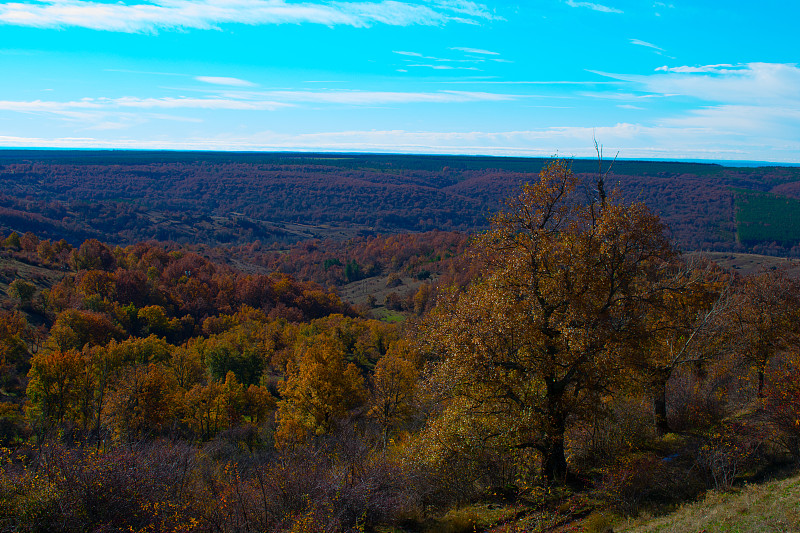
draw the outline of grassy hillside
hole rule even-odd
[[[668,515],[653,519],[615,525],[613,531],[635,533],[677,532],[692,532],[723,533],[795,532],[800,531],[800,475],[786,479],[757,485],[749,485],[732,493],[723,493],[712,491],[701,501],[687,505]]]
[[[742,275],[748,275],[753,274],[761,270],[785,269],[790,276],[800,278],[800,262],[796,259],[755,254],[718,252],[705,252],[699,255],[704,256],[713,261],[723,268],[736,272]]]

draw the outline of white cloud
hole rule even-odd
[[[663,52],[665,50],[664,49],[653,44],[648,42],[637,39],[630,39],[631,44],[652,48],[652,49]]]
[[[469,0],[433,0],[433,4],[439,8],[448,10],[475,18],[481,18],[489,20],[504,20],[502,17],[492,14],[486,6]]]
[[[473,67],[460,67],[448,65],[434,64],[418,64],[411,64],[405,65],[409,67],[426,68],[430,68],[436,70],[468,70],[479,71],[480,69]]]
[[[484,63],[487,59],[491,59],[495,61],[503,61],[501,60],[492,58],[474,57],[463,59],[444,58],[433,56],[427,56],[420,53],[409,51],[401,51],[395,50],[393,53],[407,57],[406,62],[427,60],[442,63],[470,63],[477,64]],[[450,69],[454,67],[435,67],[429,64],[414,64],[409,66],[426,67],[444,69]],[[495,54],[494,52],[484,51],[478,51],[474,53],[480,52],[482,54]],[[450,48],[453,50],[476,50],[474,49]],[[478,70],[474,68],[470,68],[470,70]]]
[[[443,88],[464,87],[467,91],[422,90],[415,92],[351,90],[305,86],[310,90],[254,90],[234,85],[214,89],[206,86],[197,98],[91,98],[62,102],[42,100],[0,101],[4,120],[10,112],[42,114],[60,119],[49,124],[68,124],[74,137],[96,130],[95,139],[79,140],[56,137],[42,141],[0,137],[1,146],[23,146],[206,149],[278,149],[514,155],[549,155],[555,152],[577,156],[592,155],[592,127],[547,127],[545,122],[524,131],[493,131],[490,125],[477,126],[481,131],[413,131],[393,129],[393,124],[374,122],[376,131],[331,131],[298,133],[264,132],[260,134],[243,134],[255,121],[227,134],[212,132],[212,125],[197,126],[173,135],[161,127],[151,141],[138,125],[155,120],[199,120],[207,118],[206,110],[245,111],[230,117],[262,117],[256,111],[333,106],[465,105],[472,102],[554,103],[554,99],[530,101],[534,94],[512,94],[518,85],[576,85],[545,98],[571,98],[581,106],[580,95],[611,99],[610,103],[629,110],[642,106],[660,113],[657,117],[642,111],[634,115],[639,124],[601,124],[595,129],[597,138],[612,150],[621,149],[623,157],[709,158],[799,162],[800,154],[800,68],[793,64],[754,63],[737,65],[664,66],[646,75],[597,73],[608,77],[602,82],[572,81],[506,81],[482,77],[449,80]],[[427,61],[429,68],[458,66]],[[127,137],[114,130],[127,127]],[[467,86],[454,84],[461,82],[487,85]],[[423,63],[417,56],[408,55],[413,62]],[[210,89],[214,96],[203,96]],[[658,105],[643,105],[658,100]],[[285,119],[282,115],[273,124]]]
[[[462,0],[429,1],[428,5],[394,0],[383,0],[368,2],[344,1],[290,3],[284,0],[157,0],[135,3],[106,3],[90,0],[30,0],[26,2],[12,2],[0,4],[0,24],[45,28],[79,27],[97,30],[125,32],[153,32],[163,29],[212,29],[229,22],[254,25],[311,23],[331,26],[342,25],[357,27],[367,27],[377,24],[400,26],[417,25],[440,25],[450,22],[474,23],[497,18],[484,5]]]
[[[670,126],[700,128],[720,134],[724,132],[735,135],[746,135],[750,137],[772,138],[777,137],[796,138],[800,139],[800,108],[794,107],[771,107],[744,105],[720,105],[718,106],[709,106],[693,110],[684,116],[665,119],[663,123]]]
[[[658,94],[648,93],[646,94],[630,92],[624,92],[620,91],[616,92],[605,91],[607,92],[590,91],[580,92],[580,96],[598,99],[629,101],[638,101],[650,99],[680,96],[676,94]]]
[[[662,66],[655,69],[655,71],[678,73],[713,73],[720,74],[740,71],[742,66],[738,66],[731,64],[717,64],[715,65],[709,65],[693,67],[687,66],[672,67]]]
[[[330,91],[273,91],[252,93],[253,96],[281,102],[297,103],[360,105],[406,104],[421,103],[460,103],[486,101],[508,101],[521,98],[521,96],[510,94],[468,91],[401,92],[381,91],[352,91],[332,90]],[[240,97],[247,97],[249,93],[241,93]]]
[[[462,80],[456,79],[441,82],[439,83],[458,84],[479,84],[502,85],[569,85],[584,86],[582,85],[592,86],[625,85],[624,81],[588,81],[546,80],[505,80],[483,79],[476,79]],[[609,75],[597,72],[599,74],[608,76]]]
[[[355,106],[400,105],[425,103],[448,104],[509,101],[522,97],[518,95],[471,91],[397,92],[386,91],[299,90],[295,91],[232,92],[216,97],[205,97],[201,98],[181,97],[142,98],[136,97],[106,98],[88,98],[71,101],[0,101],[0,111],[33,114],[42,114],[56,116],[69,121],[85,122],[87,127],[96,127],[102,123],[114,124],[118,128],[130,123],[134,115],[126,118],[125,112],[130,109],[147,110],[263,111],[272,111],[304,105],[338,105]],[[159,119],[163,116],[152,114],[148,117]]]
[[[165,72],[153,71],[145,71],[125,69],[105,69],[106,72],[112,72],[134,74],[156,75],[159,76],[173,76],[182,77],[186,74],[178,73]]]
[[[800,154],[789,157],[785,155],[775,156],[772,152],[784,154],[785,147],[798,147],[800,136],[800,70],[796,64],[767,63],[751,63],[739,65],[723,64],[694,66],[660,67],[651,75],[603,74],[627,84],[626,91],[587,94],[587,96],[625,100],[640,100],[647,97],[681,96],[672,101],[672,114],[651,120],[657,127],[684,136],[679,140],[693,139],[701,146],[720,146],[719,150],[726,150],[725,146],[736,145],[738,150],[751,153],[750,159],[773,161],[798,161]],[[676,145],[676,139],[662,138],[665,146]]]
[[[460,51],[473,54],[488,55],[496,56],[501,54],[491,51],[480,49],[464,47],[452,47],[449,49],[453,50]]]
[[[289,103],[272,101],[248,101],[226,98],[174,98],[170,97],[158,98],[146,98],[124,97],[123,98],[109,99],[102,98],[96,100],[112,107],[152,108],[167,109],[182,109],[231,110],[239,110],[254,111],[265,110],[269,111],[292,106]]]
[[[45,112],[69,109],[100,109],[102,106],[91,99],[86,99],[77,101],[67,102],[44,101],[40,100],[28,101],[0,101],[0,110],[7,110],[21,112]]]
[[[708,129],[689,126],[645,126],[638,124],[621,123],[596,127],[555,127],[515,131],[413,131],[394,129],[364,131],[360,130],[289,134],[267,131],[245,136],[226,134],[204,137],[174,139],[46,138],[0,137],[2,146],[30,146],[53,147],[235,150],[277,150],[374,152],[548,156],[557,153],[567,156],[594,157],[594,138],[599,139],[610,152],[619,151],[622,158],[650,158],[752,160],[800,163],[800,141],[793,139],[765,138],[761,144],[753,145],[749,138],[729,133],[710,138]]]
[[[195,80],[206,83],[218,85],[245,87],[251,87],[257,84],[241,79],[230,77],[197,76],[196,75]]]
[[[734,66],[725,64],[691,67],[659,68],[657,74],[647,76],[631,75],[608,75],[615,78],[629,81],[641,85],[649,92],[661,94],[678,94],[710,102],[733,104],[786,107],[800,106],[800,68],[794,64],[768,63],[751,63]]]
[[[292,103],[269,101],[249,101],[237,99],[215,98],[147,98],[123,97],[121,98],[87,98],[82,100],[61,102],[53,101],[0,101],[0,110],[27,113],[47,113],[72,118],[86,118],[95,116],[85,112],[106,112],[116,109],[132,108],[143,109],[184,109],[269,111],[292,106]]]
[[[595,11],[609,13],[615,13],[620,14],[624,12],[621,10],[603,5],[595,3],[578,1],[570,0],[566,0],[566,4],[572,7],[578,7],[587,8]]]

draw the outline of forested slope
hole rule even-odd
[[[551,162],[492,217],[489,230],[478,235],[440,231],[304,241],[296,245],[249,243],[232,246],[147,242],[121,246],[91,238],[77,245],[28,232],[0,234],[0,490],[0,531],[318,532],[545,531],[581,527],[604,531],[609,518],[661,513],[701,497],[709,489],[725,491],[791,470],[800,458],[800,281],[780,262],[742,276],[696,254],[681,255],[662,220],[643,203],[608,194],[600,176],[575,175],[568,160]],[[381,303],[373,292],[352,306],[339,295],[361,284],[386,291]]]
[[[442,230],[476,231],[488,228],[488,215],[501,207],[503,198],[522,184],[535,179],[545,160],[516,158],[357,155],[349,154],[262,154],[154,152],[64,152],[8,151],[0,152],[0,228],[80,244],[87,237],[115,244],[130,244],[148,239],[207,244],[242,244],[256,241],[292,243],[313,238],[342,238],[379,233]],[[626,199],[643,201],[669,224],[673,237],[682,248],[796,254],[800,235],[764,232],[737,240],[737,230],[752,221],[736,216],[742,204],[736,190],[762,192],[789,198],[799,197],[800,169],[775,167],[731,168],[711,164],[617,161],[608,186]],[[572,168],[588,186],[597,170],[597,161],[575,160]]]

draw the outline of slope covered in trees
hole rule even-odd
[[[541,159],[472,157],[291,154],[215,154],[211,153],[2,151],[0,159],[0,228],[57,240],[63,238],[75,245],[90,237],[114,244],[129,244],[150,239],[188,243],[225,244],[296,242],[314,238],[342,238],[379,233],[442,230],[474,231],[487,228],[489,215],[499,209],[508,191],[534,179],[546,161]],[[775,167],[729,168],[711,164],[617,161],[610,189],[617,187],[627,200],[644,202],[667,223],[681,249],[746,250],[797,255],[795,239],[766,234],[737,240],[735,188],[799,198],[800,169]],[[575,160],[571,166],[586,187],[597,170],[595,161]]]
[[[456,232],[355,238],[340,248],[321,241],[280,253],[247,245],[249,274],[223,261],[221,249],[154,244],[114,246],[90,239],[77,246],[28,234],[3,234],[1,259],[14,268],[1,282],[7,294],[0,316],[0,529],[10,531],[388,531],[470,531],[512,518],[522,530],[543,531],[597,511],[633,515],[693,499],[709,488],[726,489],[800,460],[798,418],[800,283],[778,268],[743,277],[678,253],[660,219],[643,204],[606,192],[602,178],[588,184],[562,160],[550,163],[491,219],[490,230],[471,242]],[[425,271],[439,281],[401,324],[369,318],[369,308],[348,306],[332,289],[272,269],[293,267],[334,286],[375,269],[418,276]],[[487,513],[478,517],[458,510],[470,502]]]

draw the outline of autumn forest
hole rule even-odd
[[[0,531],[51,532],[335,532],[608,531],[609,518],[664,514],[713,490],[724,491],[795,472],[800,456],[800,281],[793,258],[800,256],[800,168],[735,168],[709,164],[590,160],[353,155],[4,151],[0,161]],[[758,262],[746,272],[721,260],[742,257]]]

